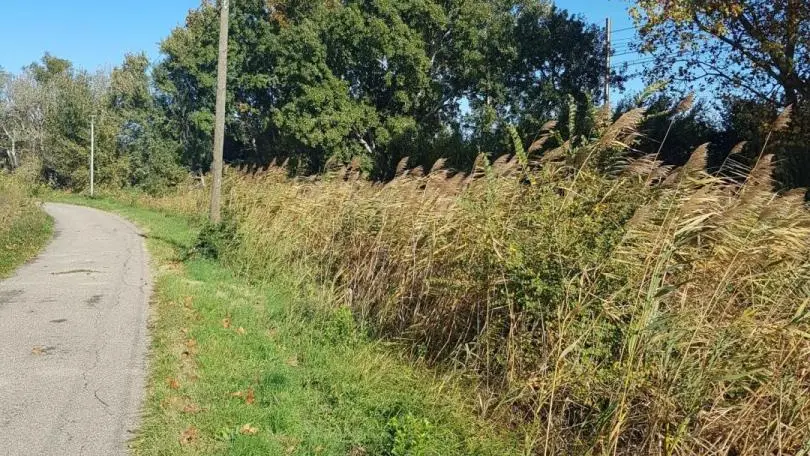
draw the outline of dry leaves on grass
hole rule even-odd
[[[202,412],[204,410],[198,405],[193,403],[189,403],[183,407],[182,412],[188,414],[197,414]]]
[[[249,424],[245,424],[245,425],[241,427],[239,433],[243,435],[255,435],[258,433],[258,429],[254,427]]]
[[[226,318],[222,320],[222,324],[224,329],[229,329],[231,326],[231,320],[230,318]]]
[[[176,378],[170,377],[168,378],[167,379],[167,383],[170,389],[176,390],[180,388],[180,383]]]
[[[194,356],[197,352],[197,348],[198,344],[195,339],[190,339],[185,342],[186,349],[182,353],[183,357],[190,358]]]
[[[178,411],[187,414],[197,414],[203,412],[204,409],[192,401],[189,397],[183,396],[171,396],[161,401],[161,408],[165,410]]]
[[[239,391],[237,392],[231,393],[231,397],[238,398],[244,398],[246,404],[251,405],[255,403],[255,392],[253,388],[249,388],[246,392]]]
[[[351,450],[349,451],[348,456],[364,456],[369,455],[367,451],[364,447],[355,445],[356,446],[352,446]]]
[[[197,440],[199,439],[199,430],[192,426],[183,431],[180,437],[180,444],[184,446],[193,444]]]

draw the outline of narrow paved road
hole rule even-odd
[[[49,204],[44,207],[55,218],[55,239],[35,261],[23,267],[10,279],[0,282],[0,455],[109,455],[124,454],[137,422],[144,384],[146,347],[147,303],[150,292],[147,256],[142,239],[133,225],[116,216],[93,209],[59,204]]]

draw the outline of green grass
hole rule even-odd
[[[196,239],[201,225],[178,216],[156,212],[108,200],[91,200],[62,196],[64,200],[118,212],[145,229],[156,272],[149,382],[143,425],[132,445],[137,455],[203,454],[256,455],[489,455],[514,454],[518,445],[508,434],[475,417],[464,388],[455,378],[440,378],[428,369],[415,366],[358,331],[348,310],[327,311],[317,300],[325,299],[325,291],[313,286],[310,293],[281,276],[264,283],[249,283],[215,261],[198,257],[184,258]]]
[[[10,275],[21,265],[28,261],[38,254],[51,238],[53,233],[53,220],[40,208],[32,205],[13,218],[8,226],[0,227],[0,278],[4,278]]]

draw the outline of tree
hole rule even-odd
[[[180,151],[179,144],[171,139],[166,127],[167,121],[162,110],[158,109],[152,90],[152,82],[148,73],[150,66],[147,57],[142,53],[127,55],[122,65],[112,70],[105,109],[117,133],[115,146],[120,157],[124,158],[129,166],[127,184],[137,186],[151,193],[158,192],[179,182],[185,173],[184,169],[180,166]]]
[[[776,155],[775,179],[784,188],[810,185],[810,160],[806,159],[810,132],[810,3],[803,0],[702,0],[671,0],[664,2],[653,0],[637,0],[633,9],[641,39],[640,49],[653,55],[655,62],[647,74],[650,79],[665,77],[694,89],[709,89],[716,95],[725,130],[717,138],[715,165],[728,162],[725,155],[738,141],[747,141],[749,145],[745,150],[753,161],[761,155],[767,133],[776,113],[789,104],[794,105],[792,120],[788,129],[782,131],[768,143],[769,153]],[[744,153],[734,158],[749,167],[753,166]]]
[[[783,104],[796,104],[810,98],[810,3],[804,0],[667,0],[637,0],[632,12],[639,27],[641,39],[640,50],[652,54],[656,60],[651,76],[655,78],[668,77],[689,84],[713,88],[725,94],[744,94],[761,100]]]
[[[43,150],[46,133],[45,117],[53,102],[53,95],[28,72],[18,75],[4,74],[0,81],[0,134],[4,135],[9,144],[8,155],[11,168],[18,166],[25,152],[41,156]]]
[[[469,167],[480,149],[495,154],[505,152],[506,125],[517,125],[527,139],[536,134],[540,124],[567,109],[568,94],[584,104],[600,96],[604,48],[601,30],[550,6],[545,0],[351,0],[343,2],[307,0],[293,2],[245,0],[231,4],[225,154],[226,161],[264,164],[273,159],[289,159],[297,172],[318,172],[333,164],[354,162],[377,177],[389,177],[402,157],[411,156],[411,163],[429,166],[439,157],[451,156],[450,166]],[[211,158],[199,152],[211,150],[216,62],[216,10],[209,3],[190,13],[184,27],[175,30],[161,45],[166,57],[155,71],[159,99],[183,149],[184,161],[197,171],[205,171]]]

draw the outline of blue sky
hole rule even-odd
[[[47,51],[57,56],[71,60],[78,66],[90,70],[113,67],[123,61],[125,53],[145,51],[152,57],[158,56],[158,43],[175,27],[182,25],[188,10],[199,5],[200,0],[141,0],[137,1],[105,0],[2,0],[0,11],[0,66],[9,71],[17,72],[24,66],[38,59]]]
[[[153,59],[159,55],[158,44],[175,27],[183,23],[188,10],[199,5],[200,0],[141,0],[137,2],[117,0],[2,0],[0,31],[0,67],[13,72],[38,59],[47,51],[57,56],[71,60],[78,66],[90,70],[109,69],[121,62],[125,53],[145,51]],[[625,0],[558,0],[557,5],[598,24],[603,24],[606,16],[612,17],[615,29],[622,29],[632,25],[626,11],[628,4]],[[632,36],[632,31],[621,31],[616,33],[617,46],[624,46]],[[616,60],[632,60],[635,56],[623,56]]]

